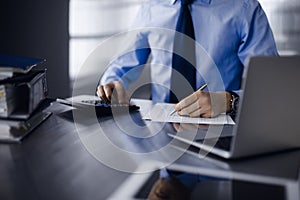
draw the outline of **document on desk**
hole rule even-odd
[[[221,124],[230,124],[234,125],[235,124],[231,117],[230,116],[225,114],[225,113],[219,115],[219,116],[212,118],[206,118],[198,117],[194,118],[186,116],[181,116],[177,114],[177,112],[171,115],[170,114],[174,108],[174,104],[166,103],[158,103],[153,106],[153,107],[148,113],[143,116],[143,119],[158,122],[164,122],[183,123],[204,124],[220,125]]]

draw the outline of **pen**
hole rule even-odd
[[[197,91],[201,91],[207,87],[208,83],[206,83],[200,87]],[[176,112],[175,108],[169,115],[171,116],[172,115]]]

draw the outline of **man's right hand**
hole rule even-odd
[[[126,93],[125,89],[123,85],[120,81],[113,81],[115,82],[111,82],[104,85],[99,85],[97,89],[97,94],[102,100],[106,102],[117,103],[128,103],[129,101],[129,99]]]

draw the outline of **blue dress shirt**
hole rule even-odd
[[[240,89],[244,69],[247,64],[247,58],[256,55],[278,55],[273,35],[266,16],[259,3],[255,0],[195,0],[190,7],[190,11],[192,16],[195,32],[195,39],[198,45],[196,52],[197,59],[196,66],[205,79],[197,77],[197,87],[199,87],[205,82],[209,82],[208,91],[236,91]],[[145,0],[140,9],[136,18],[133,27],[141,34],[136,34],[136,41],[131,44],[134,50],[120,56],[112,62],[102,77],[100,83],[103,84],[113,81],[118,80],[122,81],[125,87],[137,79],[141,72],[144,64],[148,61],[151,68],[152,94],[152,99],[157,102],[167,102],[169,98],[170,79],[171,75],[172,48],[173,38],[169,37],[164,38],[152,28],[159,28],[163,30],[175,30],[180,8],[180,0]],[[223,89],[213,83],[219,84],[216,75],[216,68],[223,85]],[[167,48],[161,49],[157,47],[153,48],[153,40]],[[157,35],[156,39],[149,39],[151,34]],[[209,64],[209,59],[214,63],[213,67]],[[206,58],[202,57],[203,51],[206,55]]]

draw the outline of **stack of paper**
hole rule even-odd
[[[0,80],[3,80],[9,78],[13,76],[13,72],[9,72],[3,71],[1,72],[0,70]]]
[[[7,117],[12,113],[15,108],[16,102],[15,104],[15,100],[17,99],[13,98],[13,94],[10,85],[0,85],[0,117]]]

